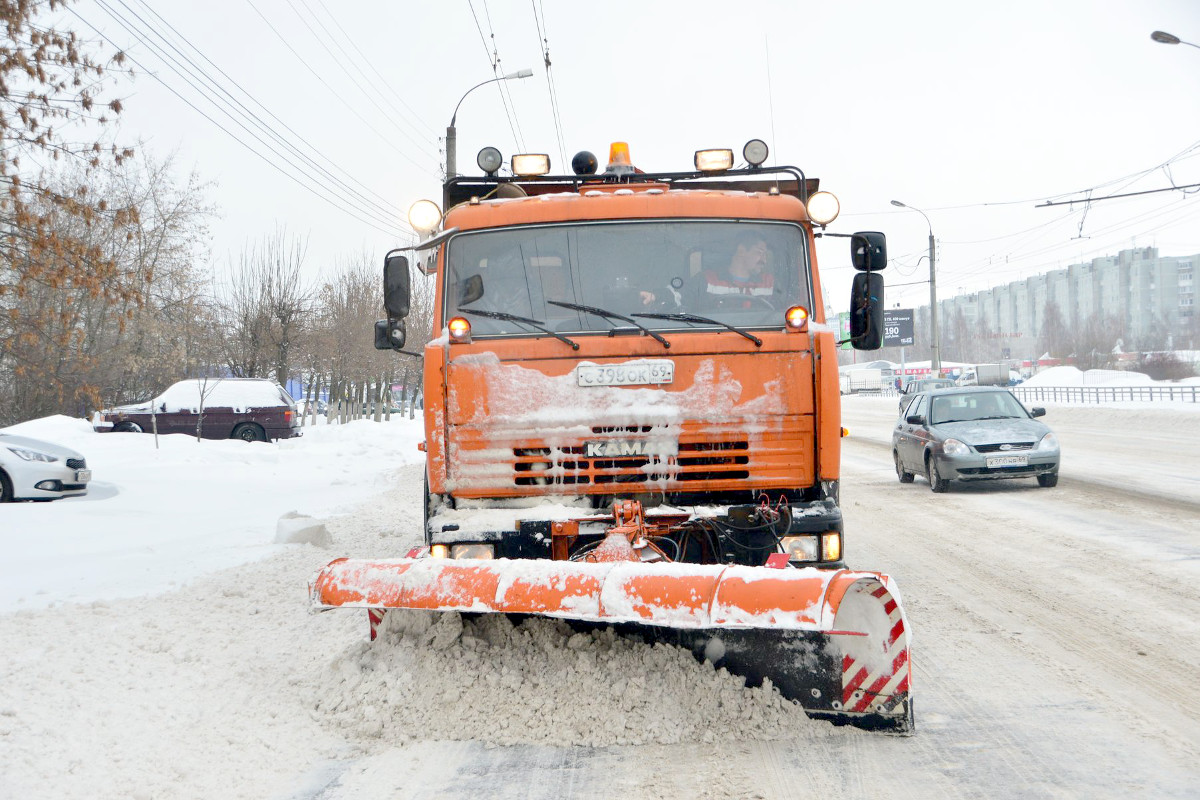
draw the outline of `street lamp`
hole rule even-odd
[[[1175,45],[1176,44],[1186,44],[1200,49],[1200,45],[1183,41],[1172,34],[1161,31],[1154,31],[1151,35],[1152,40],[1159,43]]]
[[[931,223],[927,215],[919,209],[905,204],[897,200],[891,200],[891,205],[916,211],[925,218],[929,227],[929,269],[930,301],[931,309],[930,314],[931,372],[934,377],[940,377],[941,363],[936,288],[935,253],[935,241]]]
[[[531,77],[534,72],[530,69],[522,69],[503,76],[487,80],[476,85],[463,94],[455,108],[450,124],[447,128],[446,137],[446,179],[449,180],[456,176],[456,133],[455,124],[458,110],[462,102],[471,92],[480,87],[494,82],[513,79],[520,79]]]

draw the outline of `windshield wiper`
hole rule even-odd
[[[659,334],[647,328],[632,318],[596,307],[558,301],[546,300],[548,304],[596,315],[608,319],[615,319],[627,322],[633,325],[641,331],[643,335],[648,335],[658,341],[666,348],[670,348],[670,342]],[[615,329],[610,329],[609,336],[615,335]]]
[[[473,309],[459,307],[458,311],[462,313],[500,320],[522,323],[536,328],[569,345],[575,350],[579,350],[579,345],[575,342],[547,327],[544,322],[508,313]]]
[[[720,325],[750,340],[758,347],[762,347],[762,340],[746,331],[732,325],[719,320],[688,313],[634,313],[634,317],[661,319],[696,323]]]

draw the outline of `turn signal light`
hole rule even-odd
[[[802,331],[805,327],[808,320],[808,313],[807,309],[801,306],[794,306],[785,311],[785,322],[788,330],[796,332]]]
[[[448,545],[442,544],[435,544],[430,547],[429,557],[445,559],[450,557],[450,549]]]
[[[842,550],[840,533],[833,531],[822,534],[821,541],[821,561],[836,561],[840,560]]]
[[[446,324],[451,342],[466,343],[471,342],[471,327],[470,323],[466,318],[460,317],[454,317]]]

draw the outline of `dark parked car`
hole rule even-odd
[[[211,439],[237,438],[249,442],[301,436],[299,415],[294,401],[278,383],[264,379],[225,378],[180,381],[152,400],[138,404],[124,405],[98,412],[93,418],[93,428],[98,431],[129,432],[151,432],[156,424],[158,432],[163,434],[180,433],[196,436],[198,422],[202,438]]]
[[[918,473],[926,476],[934,492],[945,492],[951,480],[971,481],[1035,477],[1041,487],[1052,487],[1057,485],[1060,453],[1057,437],[1047,426],[1033,418],[1045,415],[1044,408],[1034,408],[1030,413],[1008,390],[992,387],[941,389],[918,393],[898,419],[892,437],[895,466],[900,482],[910,484]]]
[[[919,393],[944,388],[951,388],[956,385],[954,381],[948,378],[916,378],[906,383],[900,393],[899,408],[902,414],[909,402]]]

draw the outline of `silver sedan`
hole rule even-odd
[[[912,483],[915,473],[926,476],[934,492],[945,492],[951,480],[971,481],[1022,478],[1035,478],[1043,488],[1057,485],[1060,454],[1058,439],[1049,427],[1035,419],[1046,414],[1043,408],[1028,410],[1007,390],[988,387],[933,390],[920,394],[906,407],[893,430],[893,455],[898,478],[903,483]]]
[[[71,449],[37,439],[7,434],[0,432],[0,502],[10,502],[14,500],[52,500],[65,497],[86,495],[91,474],[82,455]]]

